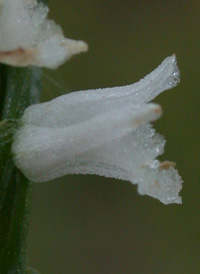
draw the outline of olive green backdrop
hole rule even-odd
[[[172,205],[166,206],[150,197],[138,195],[136,187],[131,183],[94,176],[66,176],[61,179],[42,184],[36,184],[34,188],[32,216],[29,240],[29,265],[39,270],[43,274],[117,274],[148,273],[177,274],[200,273],[200,211],[199,146],[200,124],[199,120],[200,108],[200,2],[195,0],[186,1],[170,0],[166,1],[96,0],[50,0],[50,16],[62,26],[67,37],[86,40],[90,48],[88,53],[77,56],[55,71],[45,71],[44,84],[45,89],[43,100],[47,100],[69,91],[128,84],[135,82],[157,67],[166,56],[176,53],[181,73],[181,83],[175,88],[160,95],[156,100],[164,108],[164,116],[155,124],[156,130],[167,138],[165,153],[161,158],[176,161],[178,169],[184,181],[184,187],[181,193],[183,200],[183,205]]]

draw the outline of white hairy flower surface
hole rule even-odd
[[[176,62],[176,58],[174,55],[165,59],[158,68],[137,83],[126,86],[75,92],[59,97],[49,102],[33,105],[27,108],[22,118],[22,126],[15,135],[12,150],[16,166],[33,182],[42,182],[51,180],[67,174],[96,174],[129,181],[138,185],[139,194],[146,194],[158,199],[165,204],[176,203],[181,203],[180,191],[182,187],[182,181],[174,167],[174,163],[166,161],[162,163],[156,159],[164,150],[165,141],[161,135],[157,134],[150,123],[161,117],[162,109],[158,104],[148,103],[160,93],[177,85],[179,81],[179,72]]]
[[[56,68],[67,60],[73,55],[82,52],[87,51],[87,44],[82,41],[77,41],[65,38],[61,28],[53,21],[46,18],[49,11],[48,7],[41,3],[39,3],[35,0],[1,0],[0,5],[0,62],[10,65],[22,67],[32,65],[50,68]]]

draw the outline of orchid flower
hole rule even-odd
[[[174,167],[174,163],[166,161],[162,163],[155,158],[163,153],[165,141],[161,135],[157,134],[150,123],[161,116],[162,110],[159,105],[147,102],[152,100],[160,93],[177,85],[179,81],[179,71],[177,67],[175,54],[165,59],[158,68],[137,83],[126,86],[75,92],[58,97],[51,101],[30,106],[26,109],[22,118],[22,125],[15,135],[12,147],[13,158],[16,165],[28,179],[34,182],[45,182],[69,174],[95,174],[129,181],[138,185],[138,192],[142,195],[146,194],[158,199],[165,204],[176,203],[182,203],[179,195],[182,185],[182,181],[177,171]]]
[[[56,68],[67,60],[73,55],[78,53],[87,51],[88,47],[86,43],[82,41],[77,41],[65,38],[63,35],[62,29],[51,20],[46,18],[49,11],[48,7],[41,3],[39,3],[35,0],[0,0],[0,62],[10,65],[23,67],[31,65],[50,68]]]

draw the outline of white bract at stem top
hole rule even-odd
[[[96,174],[128,181],[138,185],[139,194],[146,194],[158,199],[165,204],[176,203],[182,203],[178,193],[182,187],[182,181],[172,162],[160,162],[155,158],[163,153],[165,142],[162,136],[156,133],[149,122],[156,121],[162,114],[161,106],[153,103],[148,103],[160,93],[177,85],[179,81],[179,71],[177,67],[175,54],[165,59],[159,67],[139,82],[128,86],[74,92],[57,98],[49,102],[30,106],[26,109],[22,119],[22,126],[15,135],[12,148],[13,156],[16,165],[25,175],[28,179],[34,182],[42,182],[51,180],[67,174]]]

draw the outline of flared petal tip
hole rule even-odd
[[[139,106],[138,113],[137,111],[137,116],[134,116],[132,120],[132,122],[133,128],[134,128],[144,123],[151,122],[155,121],[161,117],[162,113],[162,108],[160,105],[152,103],[150,103],[148,104]]]
[[[155,160],[152,166],[144,167],[143,174],[141,177],[142,178],[140,183],[138,183],[138,192],[142,195],[148,195],[159,200],[165,205],[177,203],[175,204],[182,204],[182,199],[179,195],[180,190],[181,192],[183,182],[176,169],[174,169],[174,163],[168,162],[168,161],[161,163],[157,160]]]
[[[180,73],[179,69],[177,65],[177,61],[176,56],[174,53],[173,55],[166,58],[163,62],[164,63],[166,63],[166,72],[170,72],[169,75],[170,77],[168,79],[166,89],[170,89],[176,86],[180,81]]]
[[[67,47],[69,51],[70,51],[72,55],[77,54],[84,52],[87,52],[89,48],[87,43],[83,41],[79,40],[78,41],[70,39],[66,39],[65,44],[64,42],[65,47]]]

